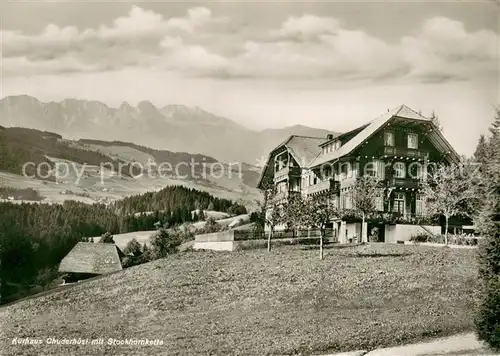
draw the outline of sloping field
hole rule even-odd
[[[55,293],[23,301],[0,309],[0,348],[5,355],[33,355],[37,354],[66,355],[82,354],[87,355],[219,355],[320,354],[339,350],[370,349],[380,346],[390,346],[473,329],[474,289],[477,284],[474,250],[466,250],[394,245],[372,244],[365,246],[326,249],[324,261],[318,259],[318,250],[299,246],[282,246],[271,251],[257,250],[234,252],[183,252],[166,259],[138,266]],[[65,339],[105,339],[102,345],[47,345],[46,338]],[[108,345],[108,338],[162,340],[162,346]],[[11,341],[15,338],[40,338],[42,345],[14,345]]]

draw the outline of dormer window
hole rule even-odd
[[[411,133],[409,134],[408,135],[408,148],[411,149],[418,149],[418,135],[416,134]]]
[[[394,146],[394,132],[388,131],[387,130],[384,134],[384,145],[387,146]]]

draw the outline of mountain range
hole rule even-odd
[[[57,102],[43,102],[34,97],[26,95],[4,97],[0,102],[0,125],[7,127],[22,127],[55,132],[69,139],[78,139],[83,138],[108,141],[125,141],[157,149],[207,155],[223,162],[243,162],[253,165],[261,165],[271,149],[292,134],[321,137],[325,137],[330,131],[299,125],[277,129],[268,129],[261,131],[254,131],[231,120],[208,112],[198,107],[189,107],[182,105],[169,105],[158,107],[147,101],[141,101],[135,107],[126,102],[115,108],[98,101],[67,99]]]

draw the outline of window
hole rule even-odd
[[[394,146],[394,133],[390,131],[386,131],[384,134],[384,145],[387,146]]]
[[[422,179],[423,177],[423,173],[422,164],[419,162],[412,162],[409,166],[409,170],[410,178],[415,179]]]
[[[424,209],[423,202],[423,198],[421,194],[417,194],[416,199],[416,209],[415,211],[416,215],[422,215],[424,214],[423,207]]]
[[[345,204],[344,208],[347,209],[352,209],[352,200],[350,194],[348,194],[344,196],[345,200]]]
[[[416,134],[408,134],[408,148],[413,149],[418,149],[418,135]]]
[[[404,193],[402,192],[395,192],[394,196],[393,211],[394,212],[402,214],[404,214],[405,198]]]
[[[358,171],[359,163],[357,162],[354,163],[348,162],[347,169],[348,169],[347,174],[347,178],[356,178],[360,175],[358,175]]]
[[[369,176],[375,177],[383,179],[384,177],[384,164],[382,161],[378,160],[373,160],[365,165],[365,174]]]
[[[369,176],[376,177],[377,173],[376,166],[376,161],[370,161],[372,162],[368,162],[365,166],[365,175]]]
[[[375,198],[375,209],[378,211],[384,211],[384,206],[383,191],[380,191]]]
[[[336,142],[335,140],[334,149],[337,150],[340,148],[341,144],[341,143],[338,139]]]
[[[395,162],[393,168],[393,174],[395,178],[405,178],[406,174],[405,169],[405,164],[402,162]]]

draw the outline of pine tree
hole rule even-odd
[[[488,152],[488,144],[484,135],[481,135],[479,139],[477,147],[474,154],[474,159],[479,163],[486,163],[488,160],[489,153]]]
[[[483,167],[483,184],[486,186],[484,200],[484,206],[476,222],[485,240],[480,249],[480,263],[479,274],[481,282],[481,301],[480,310],[476,319],[476,328],[479,339],[487,342],[493,349],[500,351],[500,107],[497,111],[497,116],[490,130],[492,135],[488,143],[488,152],[491,154],[490,159]]]
[[[429,118],[431,119],[431,121],[436,127],[440,132],[443,132],[443,127],[439,119],[439,118],[433,110]]]

